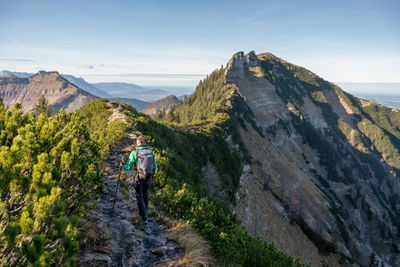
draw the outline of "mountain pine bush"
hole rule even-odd
[[[12,111],[0,104],[0,241],[1,265],[24,265],[39,266],[56,265],[73,266],[76,261],[76,254],[79,248],[79,233],[78,226],[80,218],[84,216],[88,201],[95,198],[98,192],[102,189],[100,165],[109,154],[110,146],[119,142],[125,134],[127,127],[122,121],[107,122],[111,113],[106,107],[106,100],[100,99],[89,103],[74,113],[61,113],[51,116],[45,112],[37,114],[24,114],[17,103]],[[214,110],[217,114],[214,120],[200,129],[184,131],[157,122],[145,115],[136,112],[134,108],[124,105],[128,120],[142,133],[148,136],[152,142],[159,166],[155,179],[157,184],[153,200],[158,207],[173,216],[188,221],[204,236],[209,240],[215,255],[222,266],[300,266],[299,261],[277,250],[275,246],[250,235],[242,229],[226,205],[210,198],[201,185],[201,168],[209,161],[213,162],[221,173],[226,173],[232,178],[230,191],[234,189],[238,180],[234,173],[228,170],[239,170],[246,159],[245,155],[235,154],[228,149],[223,130],[234,125],[228,118],[226,111],[221,112]],[[224,166],[221,158],[228,159],[232,166]]]
[[[76,261],[75,255],[78,249],[78,227],[79,220],[85,213],[85,208],[88,201],[95,198],[98,192],[102,189],[100,165],[109,150],[109,144],[115,144],[127,128],[119,123],[112,124],[107,132],[102,129],[108,129],[105,102],[101,99],[89,104],[76,113],[65,113],[62,109],[58,115],[51,116],[50,110],[43,101],[37,106],[41,106],[33,113],[22,113],[20,104],[16,104],[12,111],[6,108],[0,100],[0,264],[4,266],[12,265],[49,266],[72,266]],[[99,136],[106,141],[97,140]],[[96,121],[100,125],[93,125]],[[90,116],[92,120],[86,120]]]

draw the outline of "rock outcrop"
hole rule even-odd
[[[243,52],[239,52],[234,55],[230,60],[228,63],[227,71],[226,72],[226,76],[229,77],[244,78],[245,75],[248,68],[252,68],[258,66],[259,62],[256,55],[254,51],[250,51],[246,56]]]

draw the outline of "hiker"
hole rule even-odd
[[[150,185],[154,185],[153,176],[154,173],[157,168],[157,165],[154,154],[148,145],[145,136],[141,135],[137,137],[137,144],[136,149],[131,152],[128,161],[125,163],[124,159],[122,162],[123,163],[122,168],[126,170],[131,170],[133,166],[136,166],[136,174],[134,178],[134,186],[138,205],[139,213],[143,220],[146,225],[148,222],[148,215],[147,211],[148,207],[148,190],[150,189]]]

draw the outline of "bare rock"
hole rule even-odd
[[[112,266],[112,262],[110,256],[104,254],[94,253],[86,253],[80,260],[78,266],[86,266],[90,267],[101,266]]]

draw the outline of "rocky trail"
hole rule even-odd
[[[150,219],[148,224],[144,225],[137,211],[136,199],[133,186],[132,176],[124,170],[122,176],[130,179],[120,179],[120,185],[115,203],[115,210],[113,213],[113,204],[114,196],[117,184],[119,163],[123,155],[123,150],[136,142],[135,135],[129,130],[125,142],[121,145],[114,147],[104,169],[104,192],[101,196],[96,208],[90,211],[87,221],[88,229],[87,236],[83,241],[84,248],[80,253],[77,266],[173,266],[172,262],[179,256],[176,243],[163,237],[168,229],[167,226],[156,220]]]

